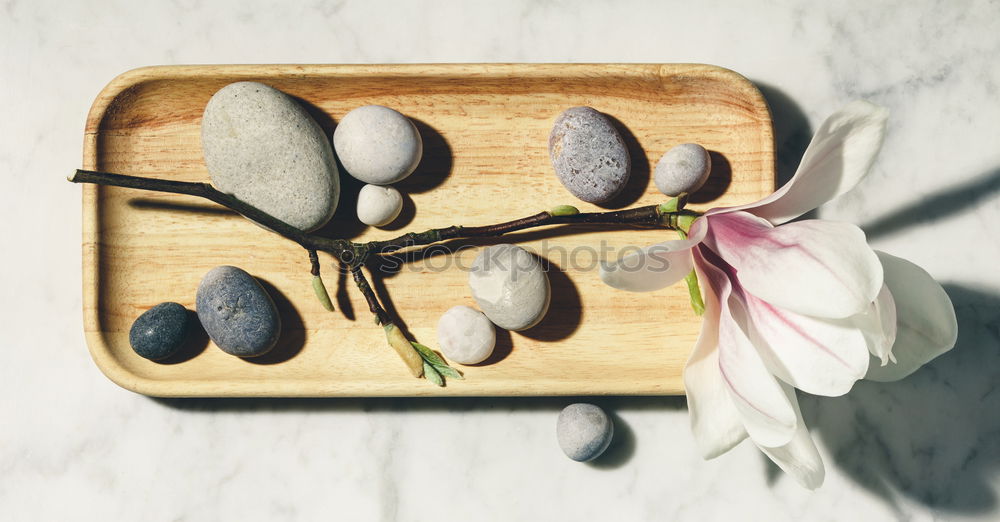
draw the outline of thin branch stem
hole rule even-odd
[[[380,326],[384,326],[392,323],[390,316],[383,307],[359,265],[352,265],[350,268],[353,278],[357,286],[365,298],[371,312],[375,317]]]
[[[68,180],[77,183],[87,183],[193,196],[204,198],[230,209],[288,239],[292,240],[308,250],[320,250],[328,252],[339,258],[343,258],[346,251],[350,250],[351,242],[339,239],[331,239],[307,233],[278,219],[231,195],[220,191],[206,183],[186,182],[82,170],[77,170]]]
[[[683,229],[699,214],[682,209],[684,197],[678,198],[665,205],[655,205],[608,212],[578,213],[575,208],[566,206],[514,220],[485,226],[452,226],[415,233],[407,233],[392,239],[359,243],[343,239],[332,239],[305,232],[231,195],[220,191],[206,183],[186,182],[82,170],[78,170],[67,179],[72,182],[111,186],[201,197],[234,211],[303,247],[308,253],[314,289],[326,309],[333,311],[332,303],[320,278],[320,264],[317,251],[323,251],[332,255],[349,268],[355,283],[365,299],[378,324],[384,327],[389,344],[395,349],[415,377],[419,377],[428,364],[396,326],[366,278],[363,269],[370,256],[390,253],[413,246],[424,246],[447,240],[473,238],[496,237],[512,232],[541,226],[579,224],[645,226],[657,226],[669,229]],[[438,375],[437,384],[443,384]]]
[[[220,191],[206,183],[185,182],[76,169],[68,181],[194,196],[204,198],[236,212],[303,247],[308,252],[312,275],[319,276],[320,268],[317,251],[327,252],[349,267],[355,282],[380,325],[392,325],[392,318],[381,304],[362,270],[370,255],[386,254],[410,247],[430,245],[444,240],[474,238],[497,237],[508,233],[542,226],[578,224],[605,225],[649,226],[677,229],[680,217],[692,218],[698,214],[672,206],[653,205],[617,211],[580,213],[569,207],[573,212],[544,212],[506,222],[482,226],[452,226],[415,233],[407,233],[392,239],[359,243],[341,239],[332,239],[305,232],[231,195]]]

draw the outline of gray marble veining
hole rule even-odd
[[[1000,38],[996,37],[1000,8],[996,1],[778,2],[771,4],[626,2],[483,2],[457,7],[445,2],[328,2],[269,4],[255,1],[80,2],[6,0],[0,10],[0,104],[5,110],[0,122],[0,201],[8,244],[0,275],[4,326],[0,341],[0,512],[12,520],[103,519],[217,520],[221,519],[482,520],[730,520],[753,513],[770,520],[994,520],[1000,517],[1000,249],[995,228],[1000,221]],[[615,444],[590,465],[571,462],[558,450],[553,421],[569,399],[163,401],[141,397],[120,389],[99,373],[85,350],[80,315],[80,190],[63,179],[78,164],[84,119],[95,94],[115,75],[132,67],[165,63],[347,62],[704,62],[730,67],[758,83],[773,108],[779,152],[779,173],[788,179],[816,123],[851,99],[862,97],[891,108],[890,129],[881,158],[860,189],[820,209],[819,216],[861,223],[876,247],[915,261],[944,283],[957,308],[961,335],[956,349],[899,384],[862,383],[842,399],[803,398],[803,409],[828,466],[826,484],[816,492],[803,491],[746,443],[717,460],[702,462],[691,440],[683,398],[622,398],[594,400],[615,418]]]

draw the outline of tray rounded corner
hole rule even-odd
[[[130,69],[119,74],[106,84],[96,96],[87,115],[85,134],[89,135],[96,134],[109,109],[113,106],[114,102],[124,94],[138,85],[164,75],[169,71],[175,70],[178,66],[158,65],[152,66],[143,66]]]
[[[138,394],[153,397],[165,397],[172,396],[168,391],[168,383],[138,375],[121,364],[113,357],[101,332],[97,331],[88,331],[85,336],[88,349],[96,366],[107,378],[120,387]]]

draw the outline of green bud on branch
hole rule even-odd
[[[314,275],[312,279],[312,285],[315,293],[320,302],[325,309],[331,312],[335,310],[331,299],[320,275]]]
[[[548,214],[554,217],[575,215],[579,214],[579,210],[576,207],[568,205],[560,205],[555,207],[548,211]]]

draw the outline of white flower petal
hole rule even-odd
[[[797,423],[794,411],[777,381],[767,368],[746,333],[746,312],[738,300],[730,299],[730,292],[728,286],[720,292],[719,355],[719,369],[724,383],[749,435],[756,443],[772,447],[784,445],[792,439]]]
[[[706,264],[695,265],[701,285],[705,308],[700,335],[688,360],[683,374],[692,432],[703,457],[708,460],[728,451],[747,437],[746,429],[722,379],[718,363],[719,359],[718,342],[720,308],[718,298],[713,288],[719,288],[726,275],[714,267]],[[716,282],[712,283],[709,278],[714,278]]]
[[[876,299],[872,304],[869,312],[855,318],[866,337],[872,360],[870,364],[884,366],[895,359],[892,353],[892,349],[897,333],[897,324],[896,309],[894,299],[887,285],[883,285]]]
[[[885,269],[885,282],[892,294],[895,305],[897,321],[897,333],[891,352],[897,362],[883,366],[875,365],[870,367],[866,378],[884,382],[899,380],[916,371],[919,367],[952,348],[957,340],[958,328],[954,308],[946,292],[926,271],[909,261],[881,252],[876,252]]]
[[[748,294],[742,297],[750,315],[751,340],[772,373],[783,381],[808,393],[826,396],[838,396],[848,393],[856,381],[864,378],[869,364],[869,351],[866,336],[854,318],[844,319],[822,319],[794,313],[780,308]]]
[[[758,444],[759,449],[784,471],[794,477],[799,484],[808,489],[813,490],[822,485],[825,477],[825,468],[821,457],[804,423],[794,389],[787,385],[783,385],[783,389],[792,405],[798,420],[796,431],[792,439],[788,444],[778,447],[769,447]]]
[[[707,217],[709,231],[704,243],[735,269],[739,284],[749,292],[769,303],[800,314],[828,318],[844,318],[866,312],[882,286],[882,267],[872,249],[867,245],[863,231],[853,224],[821,220],[806,220],[773,227],[764,220],[743,212],[734,212]]]
[[[600,277],[604,283],[617,289],[635,292],[646,292],[662,289],[683,279],[693,268],[690,252],[691,248],[703,239],[707,228],[697,220],[691,230],[689,239],[668,241],[651,246],[639,252],[625,256],[619,260],[611,263],[601,262]]]
[[[744,210],[778,224],[791,220],[852,189],[866,176],[882,144],[889,110],[864,101],[855,101],[827,118],[814,135],[793,178],[771,195],[757,202],[715,211],[720,212]]]

